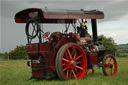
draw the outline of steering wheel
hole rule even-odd
[[[48,38],[50,34],[50,32],[45,32],[42,36],[43,38],[48,39]]]

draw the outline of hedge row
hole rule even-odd
[[[26,46],[22,45],[19,46],[18,46],[13,50],[11,50],[8,54],[9,58],[12,59],[26,59],[27,54],[26,53]]]

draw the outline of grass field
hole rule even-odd
[[[112,77],[107,77],[103,75],[102,69],[96,70],[94,74],[92,75],[86,75],[83,80],[66,81],[54,80],[48,80],[34,81],[28,79],[31,77],[31,68],[29,67],[27,67],[26,62],[25,60],[9,60],[11,61],[5,60],[0,60],[0,85],[128,85],[128,57],[126,58],[117,58],[118,66],[118,71],[116,75]]]

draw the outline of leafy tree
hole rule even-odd
[[[116,56],[119,56],[118,48],[116,43],[114,41],[112,37],[106,37],[103,35],[101,35],[98,37],[102,39],[102,41],[101,41],[105,48],[105,52],[108,53],[112,54]]]
[[[8,55],[8,53],[6,52],[4,53],[0,53],[0,58],[5,59],[7,59]]]
[[[21,45],[19,46],[18,46],[13,50],[10,51],[9,54],[10,59],[25,59],[27,55],[26,52],[26,46],[22,45]]]

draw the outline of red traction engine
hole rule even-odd
[[[113,56],[109,54],[105,54],[105,50],[103,45],[102,45],[101,41],[102,40],[97,38],[97,26],[96,19],[101,19],[105,18],[103,12],[95,10],[86,11],[82,9],[83,10],[53,10],[34,8],[28,8],[30,9],[26,9],[19,12],[15,15],[15,22],[18,23],[26,23],[25,32],[26,32],[28,44],[26,45],[27,53],[31,61],[30,64],[27,62],[31,67],[32,71],[32,75],[31,79],[49,79],[58,78],[58,77],[62,80],[71,80],[75,79],[76,80],[83,79],[85,75],[85,73],[86,75],[90,69],[91,72],[89,73],[93,74],[95,70],[101,67],[102,67],[104,75],[108,76],[112,76],[116,74],[117,70],[117,63],[114,56]],[[46,23],[52,24],[54,23],[59,24],[57,23],[64,24],[66,28],[64,32],[54,32],[50,34],[50,32],[44,32],[42,26]],[[88,34],[86,23],[88,22],[84,19],[91,19],[92,30],[92,34],[93,40],[90,39],[92,39],[89,33]],[[70,25],[71,25],[74,30],[74,32],[68,32]],[[32,43],[35,38],[38,42],[36,43]],[[75,25],[79,23],[80,25],[78,26]]]

